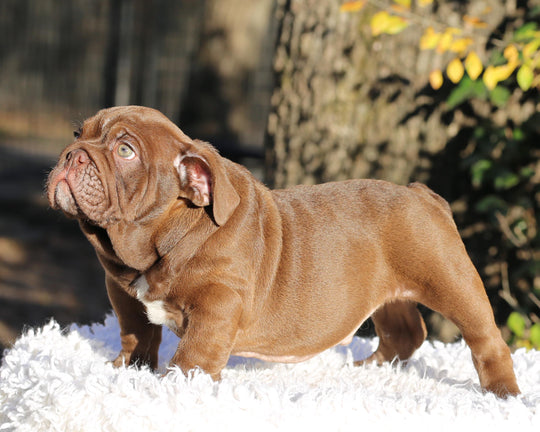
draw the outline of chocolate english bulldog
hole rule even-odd
[[[281,362],[299,362],[335,345],[349,343],[359,326],[371,316],[380,340],[377,351],[360,363],[408,359],[426,338],[426,327],[415,305],[420,303],[443,314],[457,325],[470,348],[482,388],[502,397],[519,393],[509,349],[500,335],[482,282],[466,252],[446,201],[422,184],[413,183],[406,187],[375,180],[356,180],[270,191],[243,167],[224,158],[209,144],[189,138],[160,112],[148,108],[131,106],[106,109],[85,121],[72,143],[63,151],[47,182],[50,205],[77,219],[105,269],[107,292],[120,324],[122,349],[114,365],[144,363],[156,369],[162,324],[170,327],[181,339],[171,362],[185,372],[198,367],[218,380],[231,354]]]

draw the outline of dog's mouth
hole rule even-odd
[[[102,226],[110,219],[110,208],[104,186],[95,163],[84,150],[77,149],[67,154],[64,163],[59,163],[49,176],[47,193],[51,207],[61,210],[72,217],[83,218],[97,225]]]
[[[54,179],[54,178],[50,180],[49,189],[49,193],[53,193],[51,206],[56,209],[60,209],[66,213],[72,216],[76,216],[79,214],[80,210],[79,210],[74,197],[68,184],[65,178],[61,179]]]

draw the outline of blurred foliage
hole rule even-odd
[[[461,109],[470,112],[475,101],[482,101],[490,107],[489,113],[493,114],[499,110],[510,109],[511,99],[522,105],[528,102],[535,108],[529,116],[519,122],[509,116],[503,122],[497,122],[490,116],[474,115],[477,119],[461,164],[468,171],[475,201],[473,209],[479,219],[484,221],[493,238],[494,253],[500,264],[500,295],[512,310],[506,322],[508,330],[508,342],[516,346],[540,348],[540,237],[538,215],[540,204],[540,154],[538,116],[536,112],[539,85],[538,72],[540,61],[540,33],[532,20],[538,18],[539,8],[524,8],[523,18],[507,29],[511,43],[503,47],[499,46],[491,50],[490,63],[485,70],[482,79],[466,76],[452,89],[447,100],[447,110]],[[491,78],[488,73],[491,69],[496,76]]]
[[[464,224],[475,225],[486,253],[481,271],[484,279],[493,279],[485,285],[498,287],[499,300],[491,298],[499,322],[506,322],[505,334],[509,344],[517,347],[540,348],[540,238],[538,212],[540,205],[540,116],[538,112],[538,91],[540,87],[540,29],[537,22],[540,17],[540,6],[531,5],[526,1],[519,3],[517,13],[507,18],[487,36],[475,37],[475,30],[488,28],[482,17],[462,15],[462,28],[445,26],[439,22],[430,24],[424,9],[433,2],[416,2],[414,9],[409,0],[382,1],[346,1],[341,8],[344,12],[358,12],[367,2],[383,10],[374,14],[371,20],[372,35],[396,34],[406,29],[412,21],[427,23],[419,42],[420,50],[431,50],[443,59],[449,59],[445,70],[434,68],[428,79],[431,89],[448,92],[445,107],[447,117],[454,118],[459,113],[466,125],[458,136],[460,151],[457,169],[462,175],[461,187],[468,214]],[[527,105],[534,108],[524,115],[514,116],[508,112]],[[486,53],[483,61],[477,51]]]
[[[507,321],[507,325],[511,333],[511,338],[509,342],[517,347],[523,347],[527,349],[540,349],[540,323],[535,323],[531,325],[530,324],[526,317],[518,312],[511,312]]]
[[[465,72],[473,81],[481,76],[483,82],[489,90],[494,90],[498,83],[506,80],[516,71],[517,84],[524,92],[533,87],[540,88],[540,30],[535,20],[540,14],[540,6],[537,5],[527,10],[528,20],[514,30],[509,41],[492,38],[490,42],[505,49],[493,52],[494,56],[486,61],[486,68],[476,50],[486,43],[484,38],[474,32],[480,29],[485,29],[489,26],[482,18],[492,12],[488,6],[479,16],[462,15],[460,27],[448,26],[436,21],[425,27],[433,0],[424,0],[412,4],[411,0],[393,0],[385,2],[381,0],[357,0],[343,2],[339,10],[343,12],[357,12],[363,9],[368,3],[383,9],[376,12],[371,16],[370,25],[373,37],[383,34],[395,35],[406,29],[413,23],[423,25],[425,29],[419,41],[420,50],[433,50],[439,55],[452,54],[446,68],[446,75],[452,83],[457,84],[465,77]],[[438,90],[443,85],[444,79],[443,71],[439,68],[434,68],[428,78],[433,89]]]
[[[538,229],[538,213],[540,197],[540,182],[538,176],[540,169],[538,159],[540,150],[538,145],[537,116],[533,116],[520,125],[507,124],[499,127],[486,118],[473,128],[472,137],[468,143],[467,154],[462,160],[462,166],[469,174],[469,178],[472,188],[473,210],[479,220],[484,221],[486,230],[492,239],[493,249],[492,253],[499,262],[500,268],[500,296],[506,301],[513,311],[506,324],[512,333],[509,342],[513,343],[528,340],[530,346],[537,346],[532,337],[538,330],[533,326],[527,335],[523,331],[517,331],[516,316],[520,316],[521,322],[540,326],[538,314],[540,303],[540,235]],[[516,85],[515,80],[511,80],[500,94],[510,94]],[[497,100],[490,102],[498,105]]]

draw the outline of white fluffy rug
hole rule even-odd
[[[523,393],[520,397],[501,400],[490,394],[482,394],[467,346],[461,342],[448,345],[424,343],[408,364],[358,367],[352,366],[353,359],[365,358],[376,346],[377,340],[355,338],[351,346],[332,349],[306,362],[293,365],[274,364],[232,357],[220,383],[215,383],[200,372],[186,379],[178,369],[162,378],[146,369],[127,368],[115,369],[108,363],[119,351],[119,332],[116,318],[108,316],[104,323],[62,330],[54,321],[40,329],[28,330],[5,355],[0,370],[0,430],[39,431],[315,431],[403,430],[413,427],[417,430],[540,431],[540,352],[520,350],[513,355],[518,381]],[[166,330],[160,353],[161,373],[176,348],[177,338]]]

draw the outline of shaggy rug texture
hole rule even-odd
[[[28,330],[4,356],[0,372],[0,430],[33,431],[310,431],[406,430],[413,427],[417,430],[540,431],[540,352],[520,350],[512,355],[522,395],[504,400],[481,392],[468,347],[462,342],[445,345],[425,342],[409,362],[374,366],[353,367],[353,360],[367,357],[377,347],[377,340],[355,337],[351,345],[331,349],[306,362],[292,365],[278,364],[232,357],[221,381],[215,384],[206,374],[194,372],[187,379],[177,368],[162,376],[179,340],[166,329],[160,351],[160,374],[134,367],[115,369],[109,362],[119,351],[119,329],[115,317],[109,315],[103,324],[65,329],[52,322],[42,328]]]

